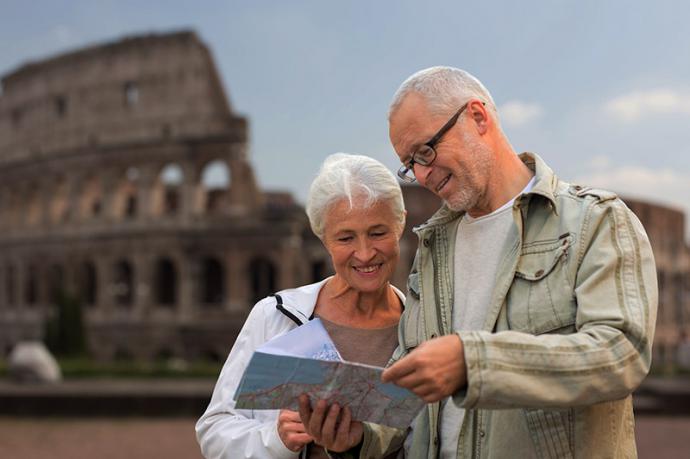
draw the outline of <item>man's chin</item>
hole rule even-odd
[[[451,210],[457,212],[466,212],[476,204],[472,202],[464,196],[459,197],[455,197],[454,200],[452,196],[450,199],[443,199],[443,203]]]
[[[459,203],[447,200],[442,200],[446,207],[455,212],[465,212],[467,206],[463,203]]]

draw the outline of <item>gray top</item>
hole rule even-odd
[[[318,315],[343,359],[347,361],[382,367],[385,367],[398,344],[398,338],[397,334],[398,328],[397,324],[388,327],[368,329],[348,327],[331,322]],[[313,459],[327,458],[325,451],[319,446],[310,444],[308,458]]]

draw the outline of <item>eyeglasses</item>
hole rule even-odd
[[[469,104],[468,101],[453,115],[429,141],[412,153],[410,161],[399,168],[397,172],[398,177],[403,181],[407,183],[413,183],[416,179],[414,172],[414,164],[418,164],[424,166],[430,166],[436,158],[437,153],[434,147],[443,136],[457,121],[459,117]]]

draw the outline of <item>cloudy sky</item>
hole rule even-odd
[[[565,179],[612,189],[622,193],[690,211],[690,2],[658,0],[652,1],[579,0],[466,2],[462,1],[355,0],[340,2],[322,0],[304,1],[98,1],[0,0],[0,74],[10,72],[26,61],[131,34],[191,28],[210,46],[234,109],[250,118],[252,162],[263,188],[293,191],[301,202],[322,158],[338,150],[372,155],[394,169],[397,161],[388,142],[386,116],[388,103],[399,83],[416,70],[434,65],[449,65],[464,68],[480,78],[494,95],[506,131],[516,150],[537,152]]]

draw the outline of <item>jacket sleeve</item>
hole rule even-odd
[[[273,336],[266,330],[267,322],[261,302],[254,307],[237,338],[235,343],[223,367],[207,409],[196,424],[196,434],[203,456],[208,459],[234,459],[238,458],[259,459],[268,457],[281,459],[295,458],[299,455],[287,449],[278,436],[277,427],[278,410],[264,411],[242,410],[234,408],[235,404],[233,396],[253,351]]]
[[[533,335],[515,331],[488,332],[484,331],[458,332],[463,342],[468,380],[467,386],[453,396],[454,402],[464,408],[552,408],[586,405],[625,397],[639,385],[649,370],[658,296],[655,265],[649,241],[640,222],[620,200],[591,203],[580,235],[582,239],[577,259],[573,288],[576,302],[575,329],[573,333]]]

